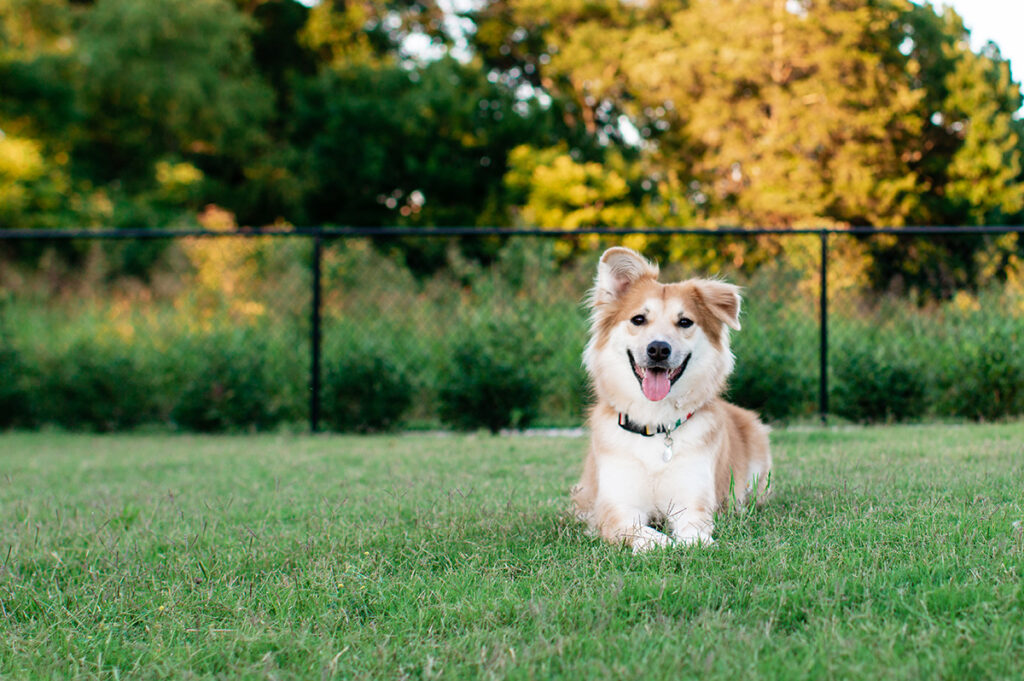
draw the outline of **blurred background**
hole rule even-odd
[[[394,428],[563,426],[580,424],[588,397],[579,358],[587,334],[582,299],[602,247],[625,243],[660,261],[667,276],[721,275],[745,286],[747,300],[730,397],[782,423],[817,418],[823,353],[829,413],[837,420],[996,419],[1024,413],[1024,275],[1019,225],[1024,224],[1022,92],[999,45],[971,35],[954,7],[896,0],[489,1],[365,2],[270,0],[2,0],[0,18],[0,427],[58,426],[95,431],[154,426],[198,430],[301,428],[313,417],[325,428],[366,432]],[[707,232],[605,234],[600,229],[691,228]],[[449,226],[475,228],[456,237],[417,236],[417,230]],[[980,231],[913,231],[913,226],[989,227]],[[553,233],[512,237],[494,227]],[[822,347],[822,302],[827,305],[828,346]],[[385,238],[371,231],[387,226],[408,230]],[[314,236],[325,225],[359,230]]]

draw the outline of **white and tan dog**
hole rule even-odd
[[[712,543],[714,513],[728,503],[745,504],[751,499],[764,502],[769,491],[771,463],[767,428],[754,413],[725,402],[719,396],[735,363],[729,344],[729,329],[739,329],[740,296],[738,287],[717,281],[694,279],[668,285],[657,282],[658,268],[628,248],[611,248],[602,255],[591,297],[592,327],[583,359],[597,396],[588,421],[592,439],[581,479],[571,494],[578,514],[606,541],[626,543],[636,552],[674,543]],[[664,533],[650,526],[660,523]]]

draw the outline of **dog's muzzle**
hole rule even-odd
[[[681,364],[675,367],[670,367],[667,360],[671,355],[672,347],[665,341],[654,341],[647,346],[648,362],[643,366],[638,365],[631,351],[627,349],[627,354],[632,370],[640,385],[641,390],[646,398],[652,401],[659,401],[667,396],[675,382],[681,377],[693,353],[688,354]]]

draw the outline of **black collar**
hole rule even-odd
[[[635,423],[629,419],[628,415],[619,412],[618,419],[618,425],[625,430],[647,437],[651,437],[660,433],[669,433],[673,431],[692,417],[693,413],[692,411],[683,418],[679,419],[673,424],[668,426],[660,425],[653,429],[649,426],[640,425]]]

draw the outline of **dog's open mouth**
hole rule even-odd
[[[667,367],[657,366],[639,367],[636,362],[631,351],[627,350],[629,361],[634,374],[639,382],[643,393],[650,401],[660,401],[666,397],[674,384],[682,375],[693,353],[688,354],[681,364],[673,369]]]

